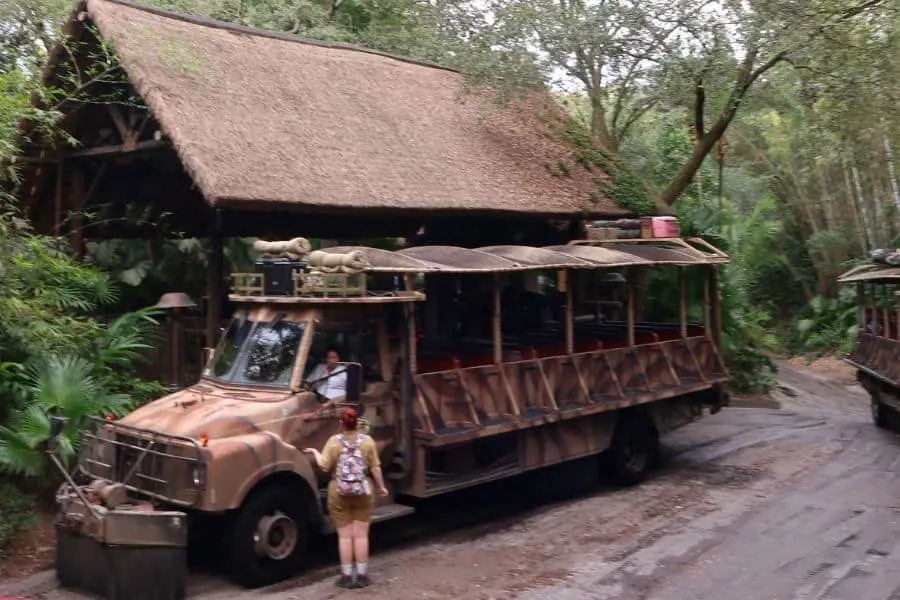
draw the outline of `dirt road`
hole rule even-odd
[[[195,575],[190,595],[200,600],[242,597],[264,600],[321,600],[365,595],[369,600],[473,599],[564,600],[769,600],[900,600],[900,436],[876,429],[870,422],[866,397],[859,388],[820,379],[786,368],[781,373],[780,409],[731,408],[669,436],[665,441],[666,462],[658,474],[637,488],[622,491],[596,485],[582,464],[496,488],[477,497],[464,495],[453,499],[465,514],[479,513],[474,502],[492,504],[496,513],[472,525],[445,520],[439,530],[427,525],[428,516],[379,529],[375,537],[383,542],[370,563],[375,585],[365,592],[339,590],[332,585],[333,558],[293,582],[249,593],[234,589],[217,577]],[[69,600],[77,596],[54,588],[52,574],[43,574],[1,591]],[[430,510],[448,511],[447,504]],[[558,499],[547,501],[545,491]]]

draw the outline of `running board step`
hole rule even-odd
[[[415,508],[411,506],[394,503],[390,504],[378,506],[373,510],[372,523],[378,523],[395,519],[415,513]],[[327,534],[336,532],[332,522],[326,515],[322,527],[322,533]]]
[[[391,520],[412,514],[415,512],[415,508],[411,506],[395,503],[375,507],[372,522],[375,523]]]

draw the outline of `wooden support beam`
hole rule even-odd
[[[722,313],[721,312],[721,297],[719,287],[718,267],[712,264],[709,268],[711,273],[710,278],[710,289],[712,305],[713,333],[713,340],[717,348],[721,346]]]
[[[212,224],[210,234],[210,258],[207,273],[207,295],[208,299],[206,333],[206,344],[208,348],[215,348],[217,341],[221,318],[222,293],[224,284],[223,269],[223,254],[224,254],[222,233],[222,214],[220,209],[215,209],[211,218]]]
[[[166,142],[156,139],[137,142],[132,149],[122,145],[116,145],[100,146],[77,151],[69,154],[69,158],[76,159],[103,157],[121,155],[145,151],[153,151],[170,147]]]
[[[48,165],[54,165],[58,163],[58,159],[54,158],[41,156],[39,157],[17,155],[10,158],[10,164],[25,164]]]
[[[571,356],[574,352],[574,308],[573,287],[571,277],[572,271],[567,269],[559,272],[562,286],[566,295],[565,326],[565,334],[566,352]]]
[[[502,340],[502,327],[501,304],[501,279],[500,274],[495,274],[493,279],[493,318],[492,322],[493,326],[493,345],[494,363],[499,366],[503,361]]]
[[[62,202],[63,188],[64,166],[64,156],[60,151],[58,158],[58,162],[56,178],[54,210],[54,235],[58,238],[60,234],[62,215]]]
[[[627,302],[627,336],[628,346],[630,347],[634,346],[635,340],[635,301],[636,287],[633,272],[628,274],[628,278],[627,291],[628,295]]]
[[[679,310],[680,335],[683,340],[687,337],[687,287],[684,267],[680,266],[678,267],[678,275],[680,291]]]
[[[119,134],[120,140],[123,147],[129,146],[131,135],[131,131],[119,107],[113,104],[106,104],[107,112],[109,115]]]
[[[102,164],[94,176],[88,188],[84,190],[84,179],[82,170],[78,168],[73,169],[72,212],[72,223],[70,229],[70,244],[77,256],[84,256],[84,227],[83,210],[91,200],[105,174],[109,164],[107,159]]]

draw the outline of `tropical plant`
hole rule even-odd
[[[819,357],[828,354],[843,354],[850,351],[859,329],[856,290],[850,287],[844,287],[837,298],[826,298],[819,296],[813,298],[804,314],[794,323],[794,329],[797,335],[795,350]]]
[[[42,450],[50,435],[50,416],[58,416],[67,419],[67,423],[58,439],[57,454],[64,464],[69,463],[77,451],[80,431],[84,417],[108,413],[121,414],[129,405],[130,399],[122,394],[110,393],[95,375],[95,365],[87,359],[73,356],[53,356],[22,369],[22,386],[31,399],[24,408],[16,413],[8,427],[0,426],[0,471],[13,475],[42,478],[47,475],[47,460]]]

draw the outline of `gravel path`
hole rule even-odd
[[[872,426],[862,389],[783,366],[777,408],[730,408],[668,436],[664,441],[665,464],[656,475],[639,487],[622,491],[598,485],[586,463],[558,470],[550,475],[521,478],[515,485],[452,499],[472,523],[420,516],[376,530],[376,552],[370,564],[375,585],[364,592],[339,590],[333,586],[334,562],[332,556],[296,580],[253,592],[237,590],[214,575],[194,575],[189,595],[194,599],[322,600],[363,595],[370,600],[470,599],[567,600],[756,600],[761,599],[900,600],[900,437]],[[0,591],[56,599],[75,600],[75,593],[56,589],[52,573],[44,573]],[[446,504],[436,509],[447,515],[451,507]]]

